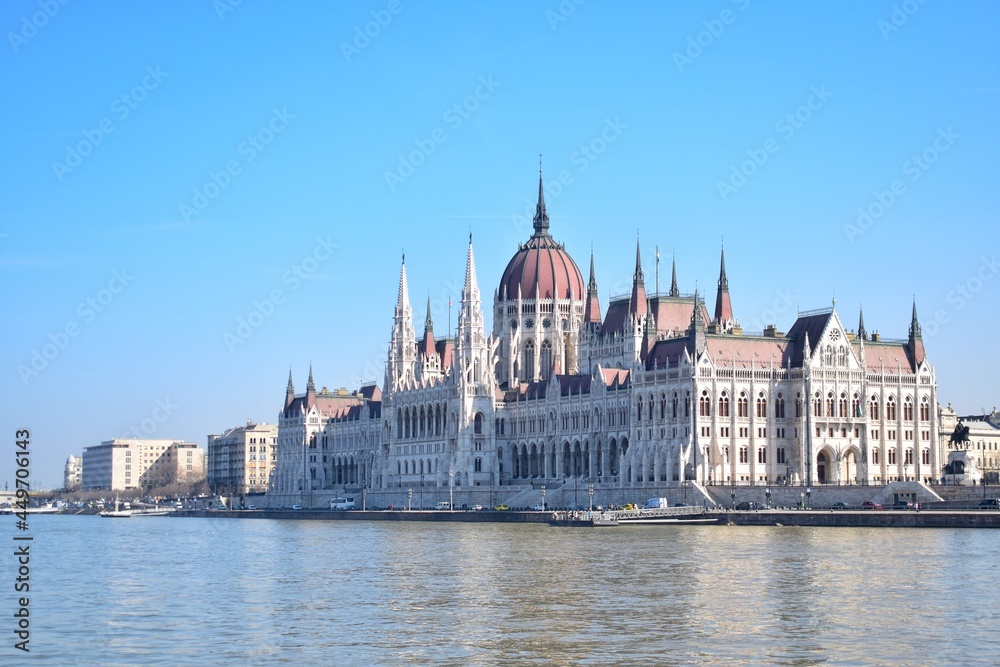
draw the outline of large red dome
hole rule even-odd
[[[499,300],[516,300],[519,293],[525,299],[544,298],[572,299],[583,300],[585,296],[585,284],[580,271],[576,264],[561,244],[556,243],[550,235],[536,233],[518,251],[510,261],[504,272],[499,285]]]

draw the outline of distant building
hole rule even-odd
[[[943,409],[939,407],[940,421],[940,441],[947,451],[948,463],[943,478],[944,483],[978,484],[984,476],[988,484],[1000,484],[1000,416],[995,407],[990,414],[961,416],[949,405]]]
[[[82,481],[82,458],[70,455],[67,460],[64,475],[64,487],[66,491],[72,491],[77,490],[81,487]]]
[[[205,452],[195,443],[171,440],[112,439],[84,450],[82,461],[82,489],[94,489],[125,490],[156,487],[176,483],[194,483],[205,478]]]
[[[254,424],[249,418],[246,425],[232,428],[219,435],[209,435],[207,439],[207,477],[211,491],[232,494],[265,493],[277,459],[277,448],[278,426],[273,424]]]

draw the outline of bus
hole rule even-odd
[[[330,500],[329,507],[332,510],[341,510],[356,509],[356,503],[354,497],[338,497]]]

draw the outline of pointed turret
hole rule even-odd
[[[687,349],[692,358],[695,359],[698,353],[704,350],[706,346],[706,336],[705,323],[702,314],[702,306],[697,287],[696,287],[694,298],[694,306],[691,319],[691,323],[688,334]]]
[[[533,220],[533,225],[536,236],[548,236],[549,222],[549,218],[547,214],[544,197],[542,171],[540,159],[539,172],[539,179],[538,198],[536,206],[536,211]]]
[[[465,281],[462,292],[461,308],[459,313],[456,352],[456,361],[469,388],[476,387],[489,380],[494,375],[489,371],[491,367],[485,332],[484,318],[477,279],[471,233],[470,232]]]
[[[644,361],[651,351],[657,340],[657,330],[654,312],[651,301],[647,305],[648,314],[645,323],[644,336],[641,351],[641,357]]]
[[[676,266],[676,259],[674,255],[672,258],[672,273],[671,284],[670,289],[668,295],[671,297],[679,297],[680,294],[677,281]]]
[[[288,381],[286,388],[286,393],[285,408],[287,409],[294,399],[294,386],[292,376],[292,371],[290,366]]]
[[[726,273],[724,247],[721,256],[721,264],[715,310],[715,317],[713,322],[718,332],[726,332],[731,330],[734,324],[734,320],[729,291],[728,281]]]
[[[644,284],[644,278],[641,263],[641,254],[638,236],[637,238],[636,249],[636,261],[633,279],[633,285],[629,309],[630,316],[638,317],[643,317],[648,313],[647,300]]]
[[[867,340],[867,334],[864,323],[863,316],[863,308],[859,308],[859,321],[857,333],[857,339],[862,340],[862,341]]]
[[[433,331],[433,324],[431,312],[431,303],[429,295],[427,301],[427,308],[425,322],[424,336],[420,346],[420,352],[426,359],[432,355],[436,355],[436,350]]]
[[[598,288],[595,276],[595,268],[593,251],[592,249],[590,261],[590,275],[587,290],[587,299],[584,314],[584,325],[594,328],[599,327],[602,321],[599,302]]]
[[[922,337],[921,328],[918,319],[916,306],[914,297],[912,312],[911,322],[909,330],[908,349],[913,360],[914,368],[923,362],[925,358],[925,352]]]
[[[306,402],[309,407],[315,406],[316,391],[313,377],[313,373],[311,363],[310,364],[306,395]]]
[[[396,306],[394,312],[394,321],[389,351],[387,360],[385,385],[387,393],[399,387],[406,378],[412,378],[417,355],[415,333],[413,325],[413,316],[409,296],[404,254],[402,258]]]

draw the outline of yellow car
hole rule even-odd
[[[506,505],[504,504],[500,504],[494,507],[495,512],[496,511],[508,511],[509,509],[510,508]]]

